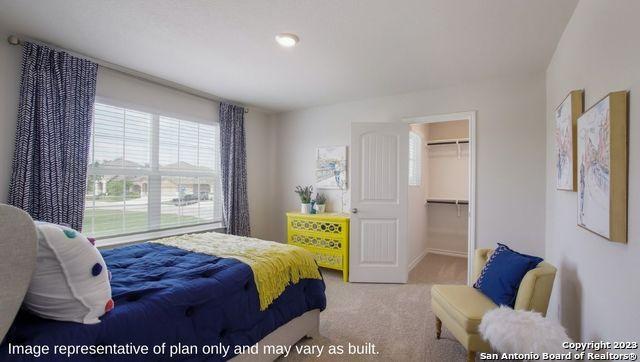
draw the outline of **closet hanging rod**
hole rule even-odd
[[[7,39],[8,43],[15,46],[20,45],[24,45],[24,42],[29,42],[49,47],[56,50],[65,52],[76,57],[91,61],[102,67],[130,76],[166,87],[204,99],[216,102],[228,102],[244,108],[244,113],[248,113],[249,109],[245,106],[234,102],[231,102],[215,95],[202,91],[171,81],[129,68],[112,63],[105,60],[88,56],[53,44],[26,37],[19,37],[15,35],[10,35]]]
[[[466,139],[461,139],[459,140],[451,140],[433,141],[427,142],[428,147],[429,146],[436,145],[442,145],[461,144],[468,144],[470,140]]]
[[[442,204],[461,205],[467,205],[469,204],[468,200],[454,200],[434,199],[428,199],[425,201],[429,204]]]

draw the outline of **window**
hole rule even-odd
[[[219,168],[219,129],[217,123],[199,123],[96,102],[89,160],[87,189],[83,226],[83,232],[96,237],[105,237],[177,227],[217,222],[221,221],[221,186]]]
[[[421,139],[419,135],[413,132],[410,132],[409,141],[409,186],[420,186],[421,182]]]

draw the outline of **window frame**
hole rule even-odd
[[[413,169],[415,174],[413,178],[410,172],[409,172],[408,179],[408,185],[411,186],[417,187],[421,186],[422,180],[422,166],[421,161],[422,153],[421,155],[422,147],[422,137],[417,133],[413,131],[409,131],[409,150],[408,157],[409,171],[411,170],[411,165],[413,162]],[[414,145],[415,156],[413,159],[411,156],[411,149]],[[412,144],[412,142],[416,142],[417,140],[417,144]]]
[[[215,210],[222,210],[221,170],[219,168],[213,172],[187,171],[177,169],[161,170],[159,163],[160,149],[160,117],[166,117],[176,119],[180,121],[185,121],[218,126],[218,136],[219,134],[219,120],[204,120],[173,112],[169,112],[106,97],[96,96],[94,103],[151,114],[150,155],[150,168],[131,168],[121,167],[97,168],[93,166],[95,148],[92,143],[87,170],[87,177],[94,176],[114,175],[123,176],[147,176],[148,193],[147,212],[147,229],[142,231],[128,232],[96,237],[96,246],[108,246],[139,241],[191,232],[214,231],[224,229],[222,213],[216,219]],[[216,189],[219,193],[219,197],[214,198],[214,217],[212,221],[191,224],[160,227],[160,217],[153,218],[151,215],[161,216],[161,183],[162,177],[210,177],[214,178]],[[95,137],[95,108],[92,114],[91,140]],[[219,165],[220,148],[221,146],[218,140],[218,152],[216,161]],[[215,205],[217,201],[220,205]]]

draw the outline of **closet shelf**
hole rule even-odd
[[[428,198],[425,203],[428,204],[442,204],[463,205],[468,205],[469,201],[468,200],[460,199],[450,199],[432,198]]]
[[[427,142],[428,147],[429,146],[436,145],[441,145],[462,144],[468,144],[469,142],[469,138],[461,138],[459,139],[450,139],[432,140]]]
[[[458,199],[443,199],[429,198],[425,200],[425,205],[427,206],[430,204],[446,204],[455,205],[457,208],[457,215],[459,218],[462,214],[461,207],[461,205],[467,205],[469,204],[468,200]]]

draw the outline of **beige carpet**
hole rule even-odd
[[[302,340],[298,345],[316,345],[325,346],[321,358],[294,354],[295,348],[289,356],[280,360],[286,361],[361,361],[370,360],[393,361],[466,361],[466,351],[444,327],[441,340],[435,340],[434,316],[430,309],[430,289],[433,284],[449,283],[454,284],[464,284],[466,280],[466,259],[453,257],[429,254],[411,271],[408,284],[379,284],[343,283],[340,273],[323,269],[327,290],[327,309],[321,313],[320,328],[321,338]],[[375,344],[378,355],[357,356],[344,354],[340,356],[327,354],[330,345],[342,345],[346,347],[349,342],[354,345],[362,345],[369,342]]]

